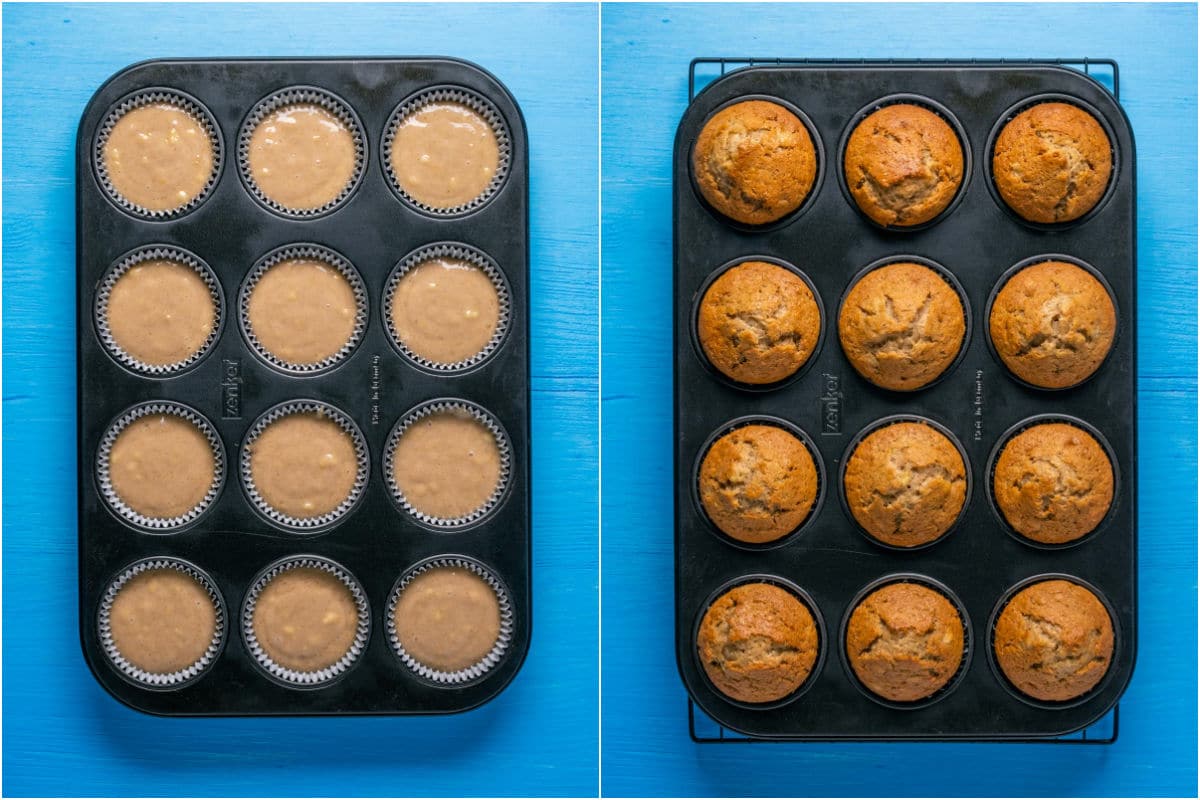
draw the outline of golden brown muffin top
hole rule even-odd
[[[996,186],[1005,203],[1022,218],[1037,223],[1067,222],[1083,216],[1097,204],[1106,190],[1112,170],[1112,146],[1102,126],[1089,112],[1069,103],[1049,102],[1035,105],[1021,112],[1005,125],[996,140],[993,151],[993,174]]]
[[[962,301],[954,288],[936,271],[920,264],[900,262],[885,265],[866,274],[851,288],[843,303],[839,317],[839,335],[845,355],[864,378],[883,388],[900,391],[919,389],[936,380],[954,362],[962,347],[966,329],[966,319]]]
[[[953,526],[964,505],[966,496],[966,471],[962,456],[950,439],[930,425],[907,421],[888,424],[868,434],[857,446],[847,462],[843,480],[847,504],[856,521],[871,536],[887,544],[900,547],[914,547],[936,540]]]
[[[1105,287],[1087,270],[1068,262],[1048,261],[1029,266],[1014,274],[997,294],[990,313],[990,335],[998,355],[1012,373],[1028,383],[1044,388],[1057,389],[1071,387],[1090,377],[1107,357],[1113,343],[1117,323],[1114,304]]]
[[[996,504],[1011,527],[1022,535],[1034,541],[1047,544],[1060,544],[1076,540],[1093,531],[1106,516],[1114,497],[1114,474],[1108,455],[1098,441],[1086,431],[1068,423],[1040,423],[1020,432],[1005,444],[994,469],[993,490]]]
[[[1006,677],[1019,691],[1037,700],[1057,702],[1074,699],[1093,689],[1105,675],[1111,662],[1114,646],[1113,624],[1106,608],[1091,591],[1075,583],[1056,579],[1036,583],[1018,592],[1003,609],[996,623],[993,641],[997,663]]]
[[[813,353],[821,332],[821,314],[813,293],[806,282],[790,270],[771,263],[748,261],[728,269],[710,285],[700,304],[697,323],[699,341],[706,356],[713,366],[732,380],[755,385],[771,384],[786,379],[802,367]]]
[[[896,702],[913,702],[929,697],[944,687],[955,675],[962,661],[964,650],[964,626],[958,611],[942,593],[917,583],[899,582],[881,587],[864,598],[851,614],[846,631],[846,652],[854,673],[866,688],[882,698]]]
[[[949,206],[962,183],[964,162],[962,146],[954,130],[941,116],[919,105],[899,103],[886,106],[872,113],[859,123],[849,137],[844,154],[844,168],[850,192],[859,208],[872,220],[883,226],[914,226],[930,221]]]
[[[724,533],[741,542],[759,544],[775,541],[794,531],[809,515],[815,503],[818,490],[817,472],[813,456],[803,442],[788,431],[771,424],[749,424],[736,429],[718,438],[704,456],[699,473],[699,491],[701,503],[712,522]]]
[[[750,703],[764,703],[783,699],[798,689],[809,676],[816,661],[820,646],[817,628],[810,610],[790,592],[772,584],[752,583],[735,587],[718,598],[707,610],[700,625],[697,644],[700,661],[707,675],[719,691],[734,700]]]
[[[707,202],[723,215],[744,224],[759,225],[776,221],[799,208],[812,189],[817,174],[817,155],[810,133],[800,118],[781,105],[764,100],[748,100],[721,109],[706,122],[696,141],[693,152],[693,170],[699,190]]]

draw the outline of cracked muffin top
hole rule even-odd
[[[735,587],[719,597],[706,611],[698,632],[697,645],[700,661],[708,677],[721,693],[739,702],[762,703],[780,700],[795,692],[810,675],[819,653],[820,643],[816,624],[810,611],[802,601],[784,589],[768,583],[751,583]]]
[[[950,439],[933,427],[917,422],[895,422],[869,433],[857,446],[847,462],[843,480],[847,504],[856,521],[870,535],[881,542],[898,547],[915,547],[938,539],[954,525],[964,505],[966,496],[966,472],[962,456]]]
[[[857,678],[868,690],[882,698],[896,702],[913,702],[930,697],[949,683],[957,672],[964,654],[964,625],[956,608],[941,592],[917,583],[900,582],[886,585],[869,594],[854,609],[847,625],[845,646],[848,660]]]
[[[1113,624],[1106,608],[1092,592],[1077,584],[1064,580],[1049,580],[1036,583],[1018,592],[1003,609],[995,625],[993,644],[996,660],[1005,677],[1023,694],[1042,701],[1060,702],[1080,697],[1096,686],[1106,674],[1112,659],[1114,644]]]
[[[919,389],[933,382],[954,362],[962,347],[966,330],[965,310],[957,291],[936,271],[919,263],[899,262],[885,265],[866,274],[850,289],[843,303],[838,320],[839,337],[846,356],[859,374],[869,381],[885,389],[904,391]]]
[[[719,111],[706,122],[696,141],[692,155],[695,180],[704,199],[721,214],[744,224],[759,225],[777,221],[799,208],[812,190],[817,171],[817,153],[808,129],[798,117],[783,106],[762,99],[738,102]]]
[[[1080,383],[1092,375],[1107,357],[1113,343],[1116,326],[1116,311],[1111,297],[1103,285],[1088,271],[1074,264],[1058,261],[1049,261],[1028,266],[1013,275],[997,294],[990,313],[990,335],[997,353],[1007,368],[1020,379],[1039,387],[1053,389],[1067,388]]]
[[[1098,441],[1086,431],[1068,423],[1040,423],[1020,432],[1006,443],[994,468],[993,493],[997,506],[1008,523],[1018,534],[1037,542],[1047,544],[1062,544],[1081,538],[1094,530],[1106,516],[1114,496],[1114,474],[1108,455]]]
[[[733,266],[713,282],[701,300],[697,322],[698,338],[705,355],[712,365],[730,379],[746,384],[761,385],[775,383],[791,376],[805,364],[812,354],[820,336],[821,314],[813,293],[806,282],[790,270],[771,263],[752,261]]]
[[[1107,187],[1112,169],[1112,146],[1103,128],[1091,114],[1076,106],[1066,103],[1050,102],[1035,105],[1018,114],[1006,124],[997,138],[993,150],[993,176],[996,187],[1006,204],[1023,219],[1039,223],[1071,222],[1086,214],[1099,202]]]
[[[844,170],[849,190],[860,210],[876,223],[885,226],[907,227],[929,222],[950,205],[963,180],[964,159],[962,146],[955,132],[942,117],[926,108],[912,104],[900,103],[883,107],[863,119],[849,136],[844,155]]]
[[[704,510],[716,527],[733,539],[750,544],[762,544],[778,540],[798,528],[812,511],[818,493],[818,478],[813,456],[803,442],[790,432],[771,424],[751,424],[736,429],[717,439],[704,456],[699,473],[699,494]]]

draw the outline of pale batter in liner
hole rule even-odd
[[[190,574],[168,566],[149,568],[129,579],[116,593],[110,606],[108,627],[116,652],[137,670],[154,675],[169,675],[199,664],[213,644],[218,632],[217,610],[207,588]]]
[[[354,438],[338,422],[326,415],[315,411],[297,411],[270,422],[247,447],[250,455],[250,477],[254,490],[269,507],[286,516],[297,519],[320,517],[335,511],[351,497],[358,475],[358,461]]]
[[[182,517],[200,506],[212,490],[217,477],[216,461],[212,444],[202,430],[193,422],[171,413],[156,413],[139,417],[128,424],[115,438],[108,454],[108,477],[115,496],[133,512],[151,520],[164,520]]]
[[[495,647],[501,632],[501,609],[496,590],[480,576],[467,569],[453,566],[436,566],[413,577],[399,594],[393,612],[396,641],[415,662],[433,670],[452,673],[466,669],[483,661]]]
[[[435,412],[414,421],[398,436],[390,459],[392,484],[412,510],[435,520],[454,520],[468,517],[486,508],[497,494],[504,476],[504,459],[495,433],[464,410],[453,408]]]
[[[439,211],[468,205],[487,191],[501,167],[500,147],[494,127],[483,115],[463,102],[440,101],[426,104],[403,117],[396,126],[389,148],[388,165],[393,179],[401,191],[417,203]]]
[[[333,265],[320,259],[291,258],[272,265],[255,282],[250,292],[245,311],[250,331],[261,347],[272,356],[290,365],[305,366],[318,364],[335,356],[351,342],[358,324],[358,300],[351,282]]]
[[[206,347],[218,322],[213,290],[195,268],[174,259],[162,258],[141,261],[129,267],[113,284],[102,307],[103,324],[114,343],[122,352],[139,364],[160,367],[179,365],[193,358]]]
[[[339,199],[353,181],[359,166],[359,155],[353,130],[333,112],[315,103],[295,103],[275,109],[256,124],[250,136],[245,157],[249,175],[257,189],[269,200],[288,210],[311,211],[323,208]]]
[[[287,569],[269,580],[259,593],[253,605],[252,622],[255,639],[267,657],[283,668],[298,672],[313,672],[329,668],[338,662],[349,652],[357,637],[359,610],[355,597],[348,586],[334,573],[314,567],[296,567]]]
[[[433,257],[409,269],[397,282],[391,296],[389,318],[393,335],[402,346],[418,357],[439,364],[454,364],[467,361],[485,350],[494,338],[501,316],[501,297],[491,277],[481,268],[464,260],[451,257]]]
[[[140,210],[152,212],[172,212],[187,206],[204,193],[214,175],[216,159],[216,147],[208,128],[198,117],[179,105],[168,102],[158,102],[136,107],[123,113],[111,127],[102,146],[103,174],[117,195]]]

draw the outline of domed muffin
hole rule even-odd
[[[817,175],[817,154],[810,133],[800,118],[779,104],[761,100],[748,100],[731,105],[714,114],[705,124],[696,141],[692,156],[695,180],[704,199],[721,214],[744,224],[759,225],[777,221],[799,208],[812,190]]]
[[[885,265],[866,274],[850,289],[843,303],[838,321],[839,337],[846,356],[859,374],[877,386],[896,391],[908,391],[922,388],[940,377],[956,359],[964,343],[966,319],[963,303],[956,290],[935,270],[917,263],[899,262]]]
[[[1071,424],[1050,422],[1037,424],[1017,434],[1005,444],[994,469],[993,492],[996,504],[1008,524],[1022,536],[1043,544],[1064,544],[1078,539],[1093,531],[1107,514],[1114,497],[1114,474],[1108,455],[1098,441],[1084,430]]]
[[[964,159],[962,146],[954,130],[941,116],[922,106],[908,103],[898,103],[880,108],[861,121],[849,136],[844,153],[844,169],[848,188],[860,210],[879,225],[905,227],[923,224],[933,219],[950,205],[963,181]]]
[[[1035,583],[1021,590],[1006,605],[995,624],[993,645],[997,663],[1006,678],[1022,693],[1037,700],[1052,702],[1068,701],[1084,695],[1101,681],[1110,666],[1114,647],[1114,633],[1112,620],[1106,608],[1092,592],[1082,586],[1065,580],[1056,579]]]
[[[992,156],[993,176],[996,188],[1007,205],[1022,218],[1035,223],[1055,223],[1075,220],[1089,212],[1104,196],[1112,171],[1112,146],[1102,126],[1090,113],[1075,105],[1057,102],[1035,104],[1018,114],[1004,126],[995,142]]]
[[[697,645],[700,661],[708,677],[719,691],[733,700],[749,703],[768,703],[786,698],[802,686],[811,673],[818,656],[820,645],[817,627],[811,612],[797,597],[780,587],[765,583],[749,583],[734,588],[719,597],[707,610],[699,628]]]
[[[771,424],[753,424],[740,427],[717,439],[704,456],[699,473],[699,495],[703,508],[716,527],[733,539],[750,544],[763,544],[775,541],[791,533],[805,521],[814,507],[818,490],[818,478],[813,456],[803,442],[788,431]]]
[[[1113,343],[1117,322],[1113,300],[1101,282],[1084,268],[1063,261],[1046,261],[1022,269],[1009,279],[996,295],[990,314],[990,336],[997,353],[1008,369],[1017,377],[1035,386],[1051,389],[1067,388],[1083,382],[1096,371],[1106,358]]]
[[[962,663],[965,637],[962,619],[954,605],[940,592],[926,586],[910,582],[897,582],[879,588],[863,599],[851,614],[846,631],[846,655],[854,674],[867,689],[881,698],[895,702],[915,702],[932,696],[951,681]]]
[[[883,543],[898,547],[915,547],[937,540],[954,525],[966,501],[966,468],[961,454],[949,438],[932,426],[916,422],[903,421],[884,425],[863,438],[847,461],[843,481],[847,504],[856,521],[869,535]]]
[[[821,312],[812,291],[806,282],[790,270],[771,263],[748,261],[728,269],[710,285],[700,304],[697,322],[698,338],[705,355],[714,367],[732,380],[751,385],[771,384],[788,378],[803,366],[813,353],[821,333]]]

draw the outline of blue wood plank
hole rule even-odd
[[[597,9],[595,5],[270,5],[29,5],[4,7],[4,398],[3,600],[4,614],[3,792],[7,795],[475,795],[594,794],[597,783],[597,347]],[[89,674],[79,651],[75,587],[73,158],[75,127],[89,96],[108,76],[130,63],[153,56],[447,55],[478,61],[508,85],[523,108],[529,130],[531,177],[535,624],[530,656],[514,683],[494,702],[470,714],[438,719],[166,720],[139,715],[106,696]]]
[[[602,21],[602,145],[603,669],[603,782],[606,795],[998,795],[1196,795],[1196,637],[1196,8],[1182,5],[627,5],[605,4]],[[675,667],[673,649],[672,544],[671,155],[675,127],[687,103],[687,65],[694,56],[839,57],[1111,57],[1120,61],[1122,99],[1132,121],[1138,146],[1140,515],[1140,650],[1134,679],[1123,701],[1120,741],[1110,749],[1006,745],[831,745],[697,746],[687,738],[686,696]]]

